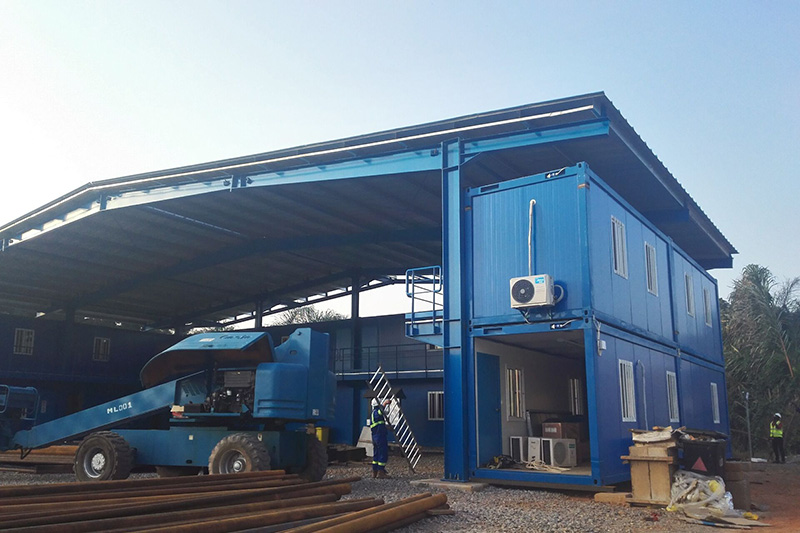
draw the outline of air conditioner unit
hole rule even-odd
[[[528,447],[528,454],[527,456],[528,462],[534,461],[538,461],[542,460],[541,451],[541,437],[528,437],[527,441]]]
[[[511,436],[510,441],[509,454],[515,462],[522,463],[526,463],[528,460],[527,437],[517,436]]]
[[[548,465],[562,467],[572,467],[577,466],[577,456],[576,443],[575,439],[558,439],[542,438],[541,443],[542,461]]]
[[[540,306],[551,306],[554,304],[553,287],[553,281],[550,275],[544,274],[540,275],[519,277],[510,279],[510,299],[512,308],[524,308]]]

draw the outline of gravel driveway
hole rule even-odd
[[[396,531],[404,533],[417,532],[511,532],[515,531],[536,532],[628,532],[649,531],[710,532],[717,528],[687,524],[663,510],[638,507],[629,507],[593,502],[592,494],[524,489],[509,489],[490,486],[479,492],[469,493],[458,490],[447,490],[448,503],[457,513],[453,516],[439,516],[429,518]],[[419,479],[442,478],[444,457],[440,454],[428,454],[419,462],[416,474],[410,474],[402,457],[392,456],[388,468],[393,479],[379,480],[371,479],[371,466],[367,464],[330,465],[328,471],[328,477],[363,476],[363,481],[353,484],[353,493],[346,498],[380,497],[389,502],[423,492],[437,493],[442,491],[428,486],[411,485],[409,481]],[[655,513],[659,521],[649,521]]]

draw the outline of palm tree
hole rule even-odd
[[[782,411],[787,449],[791,449],[800,439],[789,431],[800,407],[800,386],[796,371],[800,362],[800,301],[798,297],[800,278],[795,278],[779,284],[768,268],[757,265],[748,265],[736,281],[728,302],[720,301],[728,390],[731,403],[731,430],[734,447],[739,450],[746,449],[746,415],[742,401],[745,393],[750,392],[751,419],[754,423],[755,449],[763,452],[768,443],[766,429],[773,413]]]

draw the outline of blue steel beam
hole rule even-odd
[[[157,187],[108,195],[107,209],[127,207],[207,193],[236,189],[330,181],[366,177],[372,177],[398,174],[439,170],[439,160],[427,150],[373,157],[324,165],[311,165],[297,169],[273,172],[250,173],[245,176],[230,178],[219,178],[204,182],[195,182],[178,185]]]
[[[462,144],[459,139],[442,144],[442,175],[443,249],[442,268],[444,289],[443,322],[443,342],[445,409],[445,429],[444,436],[445,458],[445,479],[464,481],[468,480],[468,452],[470,445],[467,428],[469,413],[475,409],[467,403],[467,366],[470,359],[469,340],[466,335],[467,301],[462,273],[466,267],[464,221],[464,195],[462,189]]]
[[[274,240],[259,239],[228,247],[213,253],[181,262],[146,274],[81,296],[64,305],[54,306],[44,312],[49,313],[68,307],[79,309],[85,306],[163,279],[235,261],[256,255],[328,247],[351,246],[396,242],[438,241],[441,237],[440,229],[436,226],[401,230],[370,232],[351,235],[315,235]]]

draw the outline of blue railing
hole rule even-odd
[[[380,364],[389,377],[413,376],[418,377],[440,377],[443,369],[443,361],[442,350],[425,344],[416,342],[407,344],[362,347],[360,351],[360,358],[353,348],[347,348],[334,350],[334,366],[337,377],[342,378],[353,376],[367,375],[376,370]]]
[[[406,335],[410,337],[425,335],[438,335],[442,334],[443,302],[441,270],[441,266],[430,266],[406,270],[406,294],[411,300],[411,311],[406,317]]]

